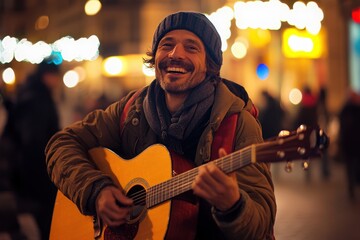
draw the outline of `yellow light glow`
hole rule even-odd
[[[77,73],[79,77],[79,81],[83,81],[86,77],[86,73],[85,69],[81,66],[78,66],[73,69],[76,73]]]
[[[249,37],[251,45],[260,48],[270,43],[271,39],[271,34],[269,30],[257,29],[249,29]]]
[[[95,15],[99,12],[102,6],[100,1],[98,0],[88,0],[85,5],[84,8],[86,14],[90,16]]]
[[[284,31],[282,38],[283,38],[282,50],[285,56],[289,58],[318,58],[322,57],[325,53],[324,44],[324,35],[323,31],[316,35],[311,34],[304,30],[298,30],[294,28],[289,28]]]
[[[126,74],[128,68],[127,67],[126,59],[123,57],[117,56],[114,56],[104,59],[103,64],[103,74],[106,76],[122,76]]]
[[[42,30],[47,28],[49,24],[49,17],[44,15],[45,16],[41,16],[36,20],[35,25],[35,30]]]
[[[3,72],[2,76],[3,80],[6,84],[13,85],[15,83],[15,79],[16,79],[14,70],[12,68],[8,67],[9,68],[6,68]]]
[[[231,51],[234,57],[238,59],[241,59],[245,57],[247,53],[247,48],[245,44],[242,42],[238,41],[234,43],[231,48]]]
[[[135,77],[144,76],[151,77],[155,76],[154,69],[148,69],[143,63],[142,59],[147,57],[142,54],[128,54],[130,55],[118,56],[112,56],[105,59],[102,64],[102,75],[109,77],[115,77],[130,76]]]
[[[142,67],[142,71],[145,76],[150,77],[154,77],[155,75],[155,70],[152,68],[148,68],[147,66],[143,65]]]

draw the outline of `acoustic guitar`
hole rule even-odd
[[[127,223],[116,229],[101,225],[100,221],[96,217],[82,215],[77,208],[77,206],[59,191],[55,202],[50,235],[51,240],[111,239],[193,239],[196,232],[196,225],[198,209],[198,204],[194,196],[191,192],[191,185],[197,174],[198,168],[175,154],[170,152],[162,145],[156,144],[148,148],[133,159],[123,159],[109,149],[99,147],[90,150],[90,155],[100,170],[110,175],[116,184],[122,187],[128,197],[133,199],[134,203],[132,212],[128,219]],[[303,125],[293,132],[282,131],[277,137],[258,144],[254,144],[213,161],[221,169],[226,173],[230,173],[245,166],[258,162],[289,162],[293,160],[307,160],[311,157],[319,157],[321,153],[328,145],[328,138],[324,132],[317,127],[309,128]],[[181,226],[188,231],[178,231],[176,226]]]

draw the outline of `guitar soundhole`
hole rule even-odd
[[[143,186],[139,185],[135,185],[130,188],[126,195],[133,200],[134,204],[134,205],[130,214],[128,221],[129,224],[132,224],[136,222],[139,222],[145,214],[146,210],[146,191]]]
[[[139,185],[135,185],[130,187],[129,191],[125,195],[133,200],[134,204],[131,212],[128,219],[127,223],[115,228],[106,227],[104,234],[104,240],[130,240],[134,239],[138,231],[139,225],[140,222],[145,215],[146,211],[146,191],[143,186]]]

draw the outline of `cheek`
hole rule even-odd
[[[154,65],[155,69],[159,69],[159,66],[161,62],[163,59],[162,55],[160,54],[156,54],[154,60]]]
[[[154,65],[155,72],[158,73],[160,71],[159,66],[159,62],[160,62],[158,58],[155,58]]]
[[[196,67],[199,72],[206,72],[207,68],[206,63],[206,61],[202,59],[199,59],[196,64]]]

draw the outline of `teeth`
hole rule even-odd
[[[172,67],[168,67],[167,70],[169,72],[175,72],[186,73],[186,70],[184,68]]]

